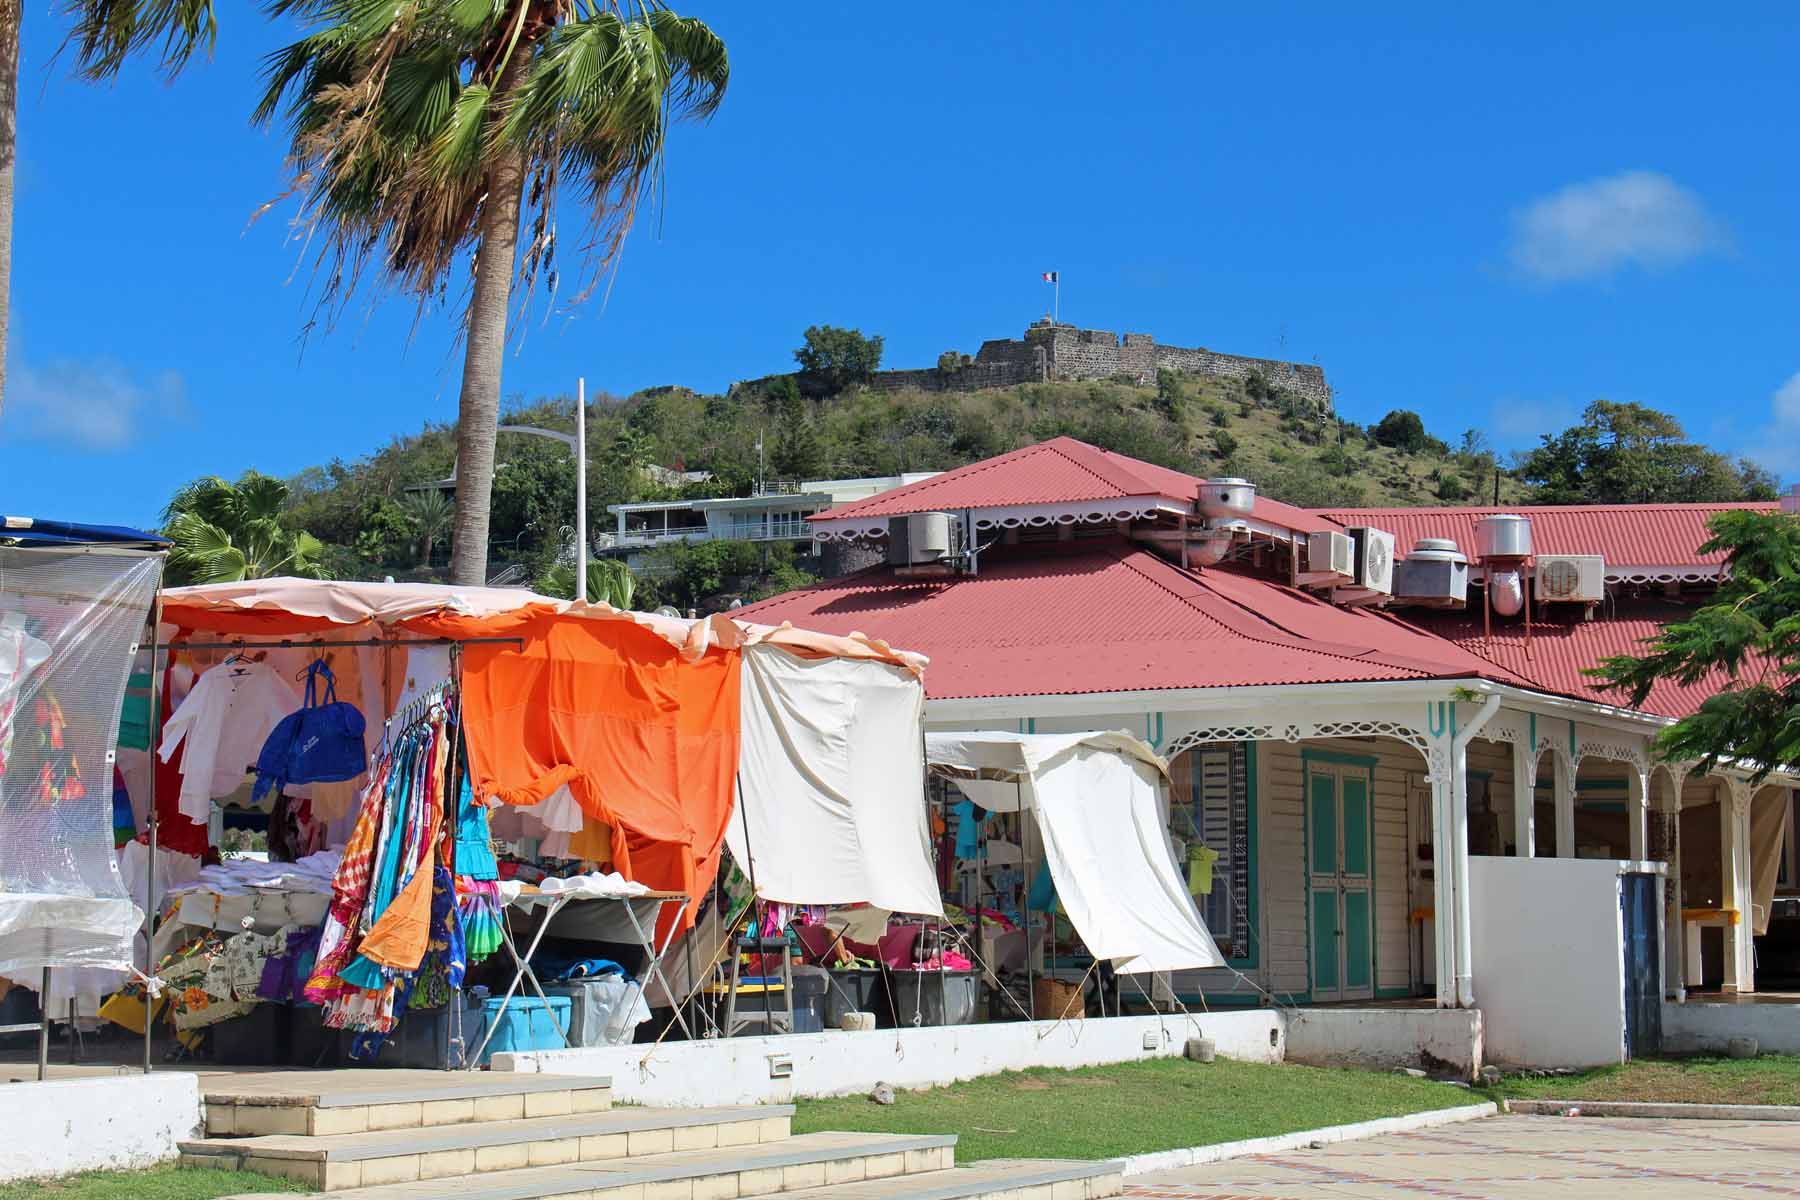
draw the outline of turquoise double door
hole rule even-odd
[[[1328,766],[1312,763],[1307,776],[1308,899],[1312,993],[1314,1001],[1369,999],[1374,993],[1373,801],[1368,770],[1350,766]]]

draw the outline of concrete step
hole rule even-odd
[[[458,1072],[399,1070],[348,1070],[312,1072],[280,1072],[211,1076],[204,1080],[208,1135],[217,1137],[336,1135],[607,1112],[611,1105],[610,1080],[602,1077],[558,1076],[500,1072]]]
[[[896,1176],[946,1173],[953,1165],[954,1136],[818,1133],[723,1149],[691,1150],[605,1161],[571,1163],[456,1177],[365,1185],[331,1193],[331,1200],[438,1200],[449,1195],[461,1200],[574,1200],[704,1200],[803,1192],[814,1197],[837,1196],[845,1187]]]
[[[1124,1191],[1123,1164],[1117,1161],[1095,1162],[1072,1160],[987,1160],[971,1166],[783,1193],[782,1200],[1093,1200],[1120,1195]]]
[[[291,1179],[325,1190],[474,1175],[572,1163],[598,1163],[685,1151],[715,1153],[788,1139],[792,1106],[660,1110],[631,1108],[596,1113],[332,1135],[282,1135],[203,1139],[179,1144],[182,1164],[190,1166],[220,1166]]]

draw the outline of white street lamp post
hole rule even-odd
[[[585,415],[585,378],[578,380],[578,398],[576,412],[576,433],[572,435],[558,431],[527,426],[505,425],[498,427],[497,432],[529,434],[561,442],[573,451],[576,462],[576,515],[577,537],[576,588],[577,600],[585,603],[588,599],[586,574],[588,553]]]

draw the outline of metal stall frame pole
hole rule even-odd
[[[1015,797],[1019,823],[1018,835],[1021,852],[1021,864],[1025,869],[1021,874],[1020,909],[1026,935],[1026,968],[1029,1012],[1033,1021],[1037,1020],[1034,969],[1035,957],[1032,944],[1033,924],[1029,907],[1029,897],[1034,875],[1029,869],[1030,861],[1023,852],[1028,841],[1026,826],[1027,819],[1022,804],[1022,783],[1015,777]]]
[[[155,927],[154,882],[157,870],[158,829],[156,814],[156,781],[160,747],[163,735],[162,688],[163,673],[159,663],[162,592],[160,586],[153,600],[150,625],[150,675],[151,735],[149,753],[147,864],[143,929],[145,942],[144,967],[144,1074],[149,1075],[153,1069],[153,1020],[157,990],[151,982],[154,977],[153,940]]]
[[[42,972],[42,989],[39,996],[40,1018],[38,1029],[39,1039],[38,1043],[37,1080],[41,1082],[48,1078],[49,1035],[51,1021],[49,996],[51,980],[51,967],[45,966]]]

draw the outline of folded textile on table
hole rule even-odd
[[[619,872],[586,874],[564,878],[548,877],[536,884],[536,893],[524,892],[525,884],[518,880],[500,881],[498,887],[500,899],[505,904],[527,908],[547,903],[558,898],[594,899],[633,898],[647,894],[650,889],[644,884],[627,880]]]
[[[331,894],[333,876],[338,868],[342,854],[341,850],[324,850],[293,862],[270,862],[245,858],[227,859],[216,865],[203,867],[192,882],[168,889],[173,895],[196,891],[231,896],[246,896],[269,890]]]

